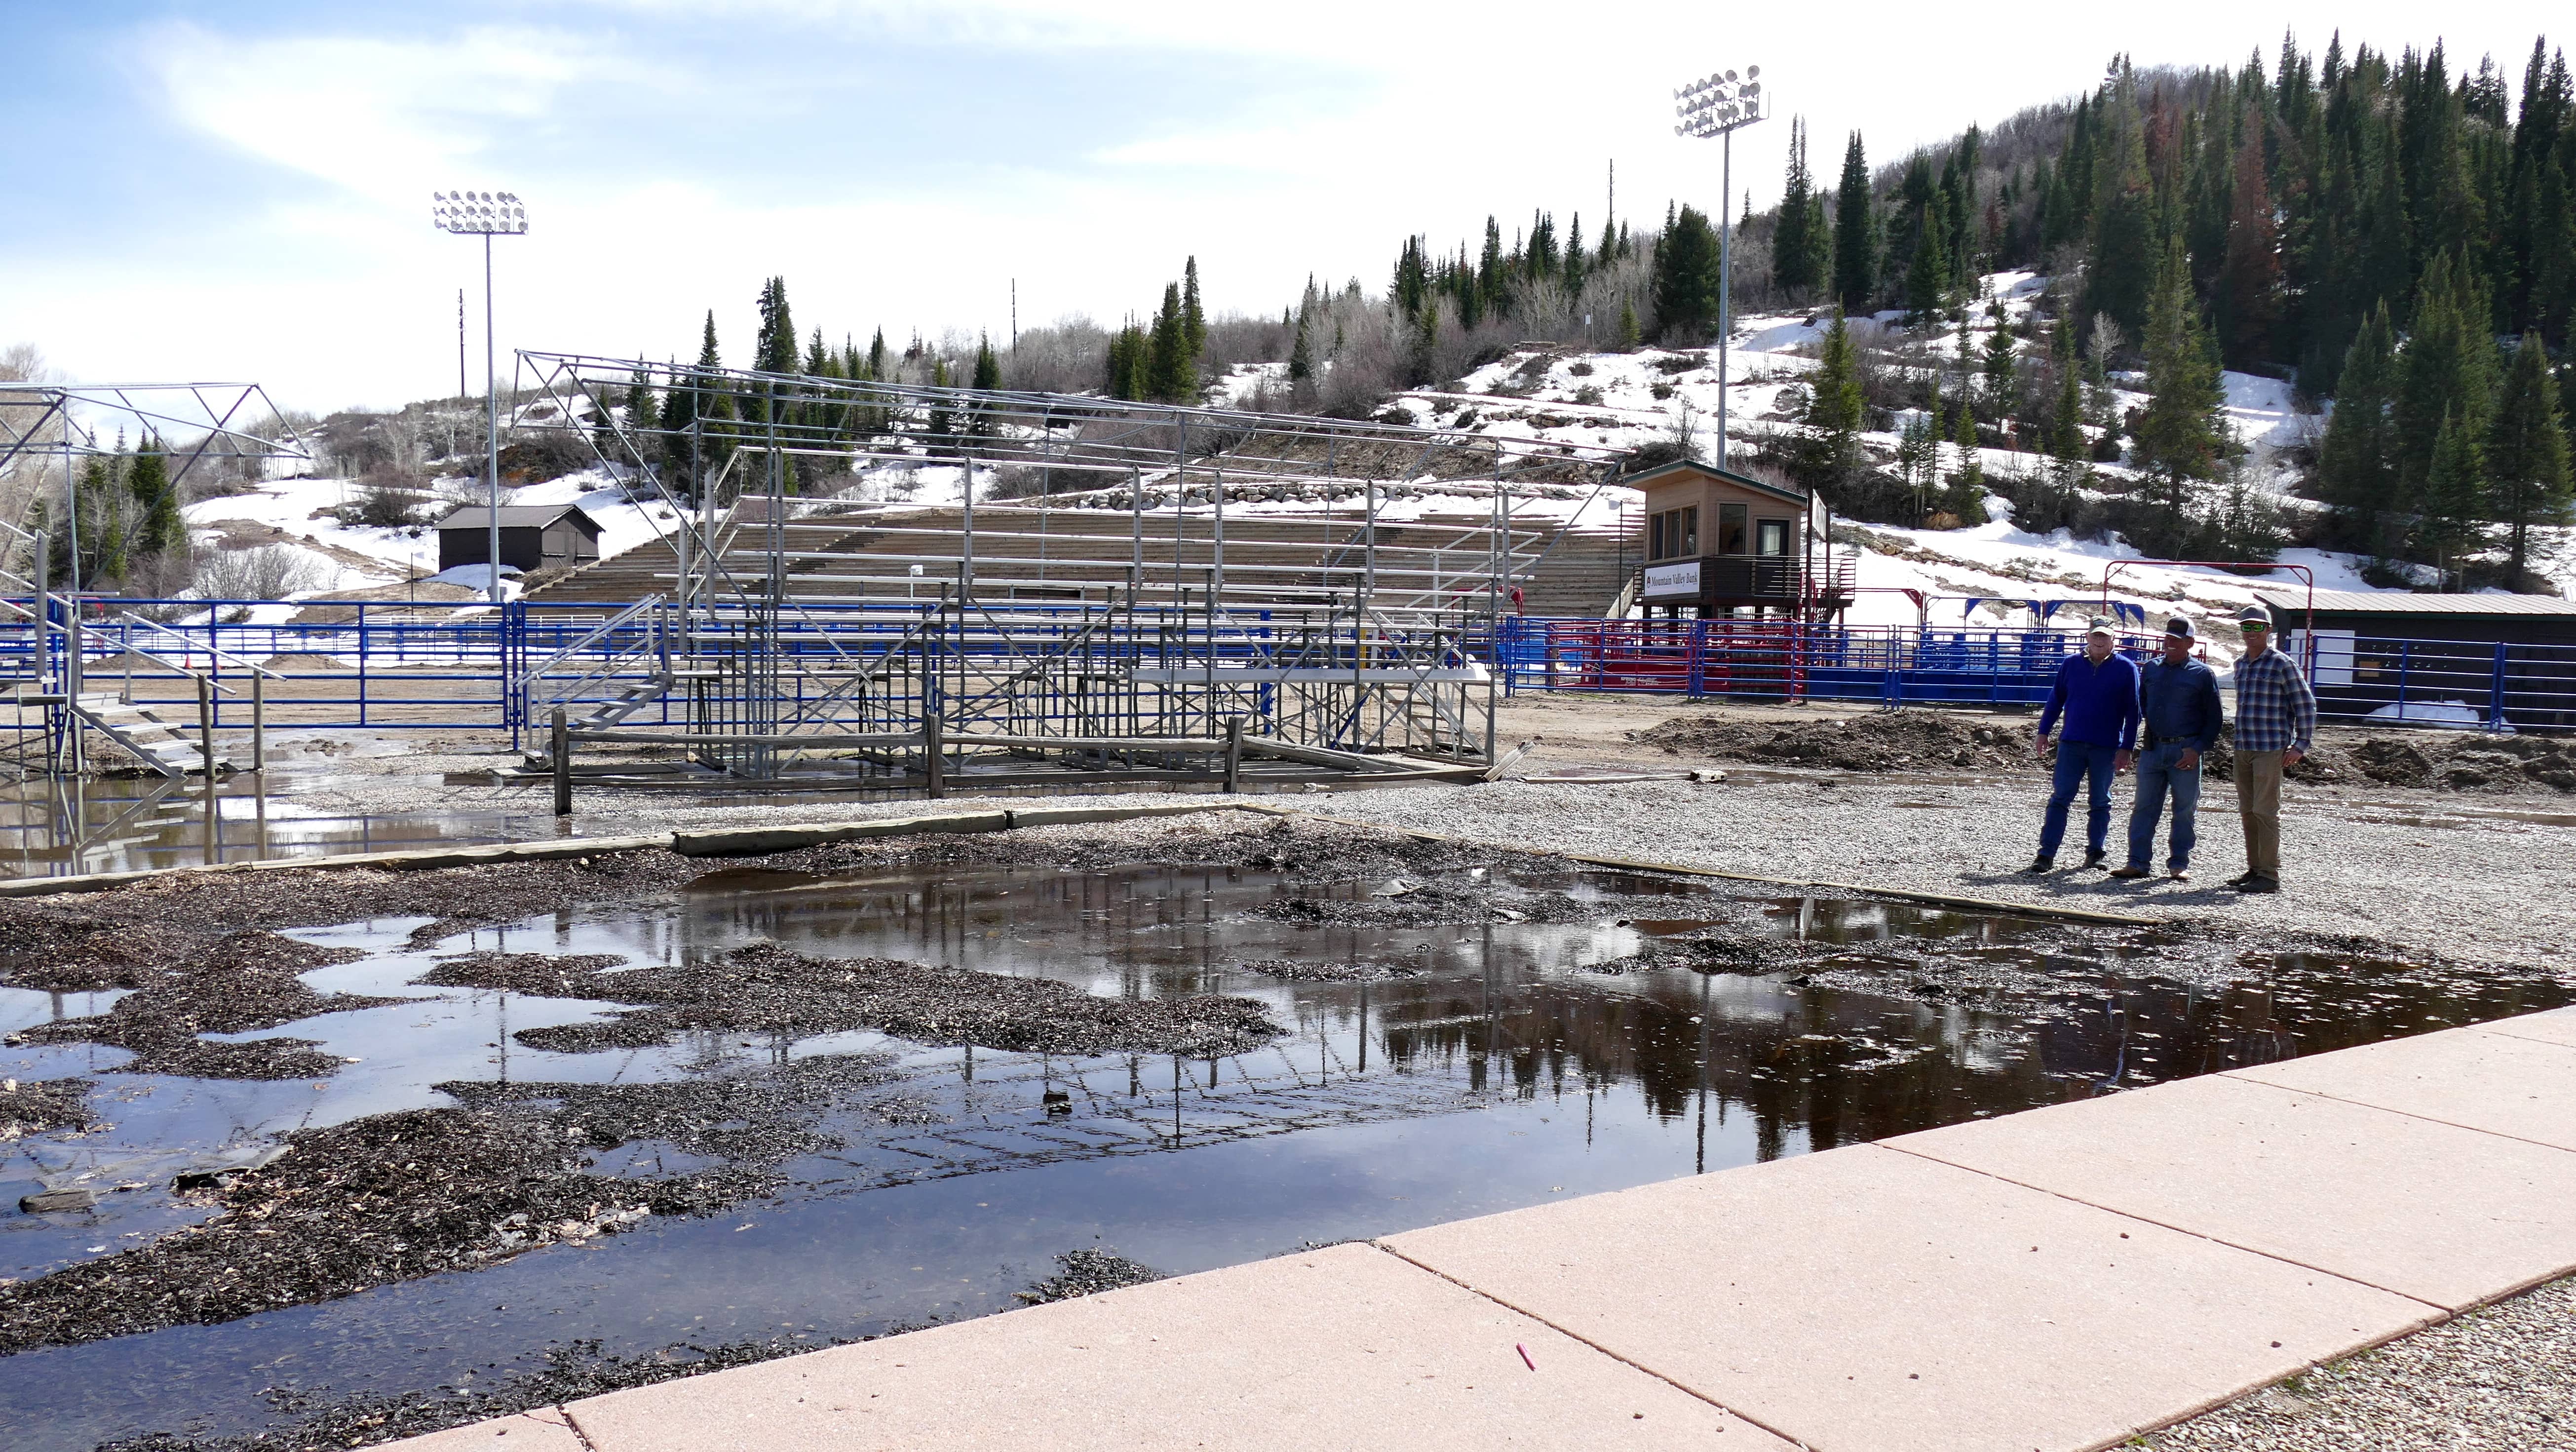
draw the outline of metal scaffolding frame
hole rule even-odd
[[[689,729],[675,736],[702,764],[763,781],[828,754],[941,787],[979,749],[1105,772],[1207,771],[1208,747],[1229,739],[1228,781],[1242,753],[1296,753],[1304,761],[1400,755],[1458,764],[1494,761],[1492,642],[1519,585],[1571,527],[1570,519],[1534,520],[1523,507],[1541,490],[1598,497],[1625,451],[1536,437],[1050,393],[973,390],[521,351],[521,429],[579,430],[632,491],[669,509],[657,542],[588,568],[626,570],[626,621],[643,685],[562,689],[571,672],[543,662],[526,669],[522,723],[573,712],[564,740],[645,740],[616,722],[657,691],[689,695]],[[959,470],[959,501],[945,506],[852,500],[845,490],[885,466]],[[642,428],[617,405],[640,382],[688,425]],[[1472,501],[1466,511],[1425,509],[1433,495]]]
[[[117,455],[83,416],[104,414],[133,423],[139,437],[163,441],[174,491],[207,459],[243,463],[287,460],[311,463],[308,451],[292,438],[269,437],[281,416],[258,384],[215,382],[70,384],[13,381],[0,384],[0,481],[47,459],[59,470],[70,572],[64,580],[51,579],[51,542],[46,531],[25,529],[23,519],[0,519],[0,591],[25,596],[25,603],[0,596],[0,616],[32,625],[31,650],[16,658],[16,705],[44,710],[47,770],[57,774],[79,773],[89,757],[84,732],[95,730],[165,777],[227,769],[203,731],[192,749],[177,728],[110,694],[92,691],[83,677],[85,657],[111,640],[118,657],[152,662],[196,682],[201,702],[231,689],[180,658],[163,655],[173,634],[164,625],[95,601],[84,611],[85,581],[80,580],[76,461]],[[244,661],[254,679],[275,674]]]

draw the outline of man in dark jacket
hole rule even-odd
[[[2214,746],[2224,720],[2215,672],[2189,654],[2195,642],[2192,621],[2177,614],[2167,622],[2160,656],[2142,667],[2140,693],[2143,737],[2136,761],[2137,777],[2126,864],[2109,875],[2131,879],[2148,876],[2158,821],[2169,793],[2172,803],[2168,876],[2186,882],[2196,833],[2196,812],[2202,781],[2201,756]]]
[[[2057,671],[2051,696],[2037,724],[2036,745],[2043,758],[2051,751],[2050,732],[2063,712],[2065,728],[2056,756],[2053,782],[2037,857],[2028,871],[2040,874],[2052,870],[2055,854],[2062,843],[2075,791],[2090,778],[2086,868],[2100,866],[2105,861],[2113,776],[2131,764],[2139,716],[2137,667],[2115,652],[2116,638],[2110,620],[2096,616],[2090,624],[2084,651],[2065,660]]]

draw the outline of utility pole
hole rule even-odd
[[[470,397],[466,378],[467,336],[466,293],[461,286],[458,293],[459,385],[457,397],[461,400]]]

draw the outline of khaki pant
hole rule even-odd
[[[2278,883],[2280,871],[2280,839],[2279,808],[2284,766],[2283,751],[2252,752],[2239,750],[2234,754],[2233,781],[2237,792],[2249,873]]]

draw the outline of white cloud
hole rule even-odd
[[[507,167],[507,128],[548,116],[564,88],[635,67],[577,35],[551,30],[482,27],[428,43],[342,36],[238,40],[182,23],[155,32],[144,54],[175,118],[189,127],[250,154],[379,202],[419,203],[423,179]]]

